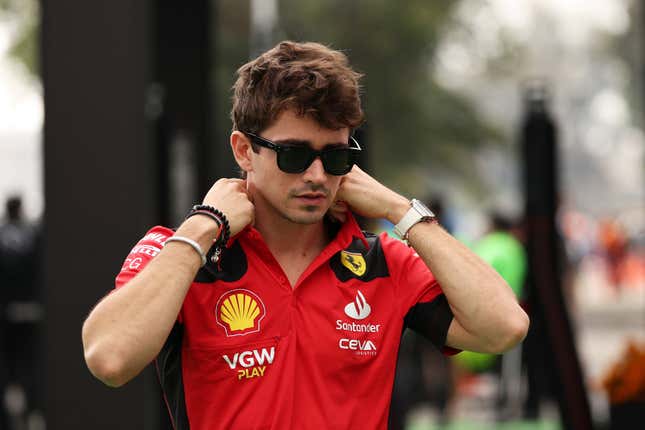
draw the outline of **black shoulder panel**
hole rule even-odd
[[[173,430],[190,430],[189,422],[187,417],[183,384],[181,358],[181,353],[183,334],[183,325],[176,323],[156,359],[155,364],[159,381],[172,424]]]
[[[246,272],[248,268],[247,258],[239,242],[235,241],[230,248],[225,249],[220,258],[219,264],[213,263],[211,258],[215,251],[215,247],[212,247],[207,254],[207,264],[199,270],[194,280],[195,282],[208,283],[218,281],[231,282],[239,280]]]
[[[344,250],[334,255],[330,261],[330,266],[334,274],[340,281],[345,282],[351,279],[359,279],[363,281],[368,282],[376,278],[389,276],[389,272],[379,237],[370,233],[365,233],[369,247],[366,249],[362,240],[355,238],[349,246]],[[343,264],[343,258],[345,258],[344,262],[355,269],[351,270]]]
[[[448,329],[453,318],[453,313],[444,295],[440,294],[432,302],[418,303],[411,307],[404,319],[405,325],[426,338],[439,348],[444,347]]]

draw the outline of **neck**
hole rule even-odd
[[[255,200],[255,227],[262,235],[264,240],[272,254],[277,257],[284,255],[300,256],[304,257],[309,256],[314,257],[322,251],[328,242],[327,234],[323,220],[313,224],[301,224],[295,223],[287,219],[272,208]]]

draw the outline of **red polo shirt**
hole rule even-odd
[[[422,260],[404,244],[387,236],[364,235],[351,215],[329,244],[304,272],[293,288],[257,230],[249,227],[231,241],[219,265],[210,262],[198,272],[182,306],[177,323],[156,362],[167,403],[176,429],[386,429],[400,338],[406,326],[415,328],[442,348],[452,315],[438,284]],[[116,280],[116,288],[123,286],[155,256],[173,231],[163,227],[154,227],[132,250]]]

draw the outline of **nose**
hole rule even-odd
[[[326,177],[326,173],[320,157],[316,157],[310,166],[305,170],[303,178],[306,182],[317,183],[321,183],[325,181]]]

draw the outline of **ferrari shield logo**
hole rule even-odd
[[[341,261],[344,266],[357,276],[361,276],[365,273],[366,269],[366,264],[363,256],[359,253],[350,252],[346,251],[341,251]]]

